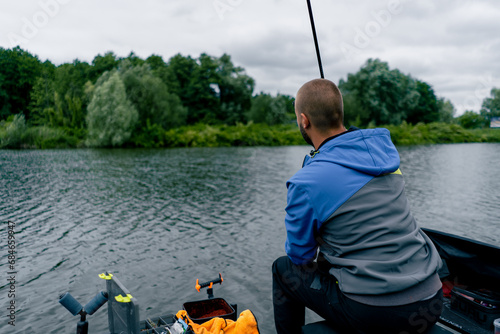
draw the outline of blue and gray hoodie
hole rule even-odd
[[[440,258],[433,244],[418,226],[410,211],[409,204],[405,195],[403,177],[399,169],[400,158],[387,129],[375,129],[351,130],[325,142],[314,155],[305,159],[303,166],[287,183],[288,192],[285,223],[287,232],[285,251],[293,263],[300,264],[310,262],[316,257],[318,248],[321,256],[327,260],[331,268],[329,272],[338,280],[339,288],[349,296],[363,295],[367,296],[396,294],[426,281],[425,288],[413,293],[410,299],[427,297],[438,290],[440,286],[436,273],[441,264]],[[397,299],[391,303],[402,303]]]

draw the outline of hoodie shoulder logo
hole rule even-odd
[[[393,174],[402,175],[402,173],[400,169],[399,168],[394,172],[390,174]]]

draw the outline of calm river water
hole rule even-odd
[[[284,224],[286,197],[285,181],[298,170],[310,147],[297,147],[130,150],[80,150],[0,151],[1,194],[0,215],[0,333],[74,333],[78,317],[74,317],[58,303],[59,294],[68,291],[83,305],[106,285],[97,275],[109,270],[122,281],[139,303],[141,319],[180,310],[184,301],[204,299],[207,294],[195,291],[195,280],[205,281],[223,274],[224,284],[215,286],[215,295],[238,305],[240,311],[249,308],[257,316],[262,333],[273,333],[270,266],[275,258],[284,254],[285,229]],[[415,216],[422,226],[449,232],[500,246],[500,144],[461,144],[407,147],[399,148],[408,194]],[[12,300],[9,296],[7,235],[9,220],[15,223],[16,239],[15,285],[16,327],[8,326],[7,307]],[[107,329],[107,314],[105,306],[89,318],[91,333],[104,333]]]

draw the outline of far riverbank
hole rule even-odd
[[[281,146],[300,145],[305,144],[295,123],[284,125],[277,125],[273,126],[249,123],[231,126],[227,125],[215,125],[199,124],[164,131],[153,127],[148,133],[141,134],[141,139],[134,142],[139,144],[127,144],[123,147],[162,148],[199,147],[259,146]],[[390,129],[392,141],[398,146],[417,145],[442,144],[447,143],[500,142],[500,129],[465,129],[456,124],[438,123],[420,124],[414,125],[404,123],[397,126],[381,126]],[[86,135],[84,131],[77,133],[63,129],[54,129],[43,126],[41,127],[26,127],[22,129],[10,129],[6,127],[0,129],[0,148],[16,148],[39,149],[64,148],[86,148],[85,139]]]

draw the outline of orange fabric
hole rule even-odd
[[[237,321],[230,320],[217,317],[210,320],[202,324],[196,324],[190,320],[185,310],[181,310],[176,314],[177,318],[185,320],[192,328],[195,334],[259,334],[258,324],[253,314],[250,310],[246,310],[240,313]]]

